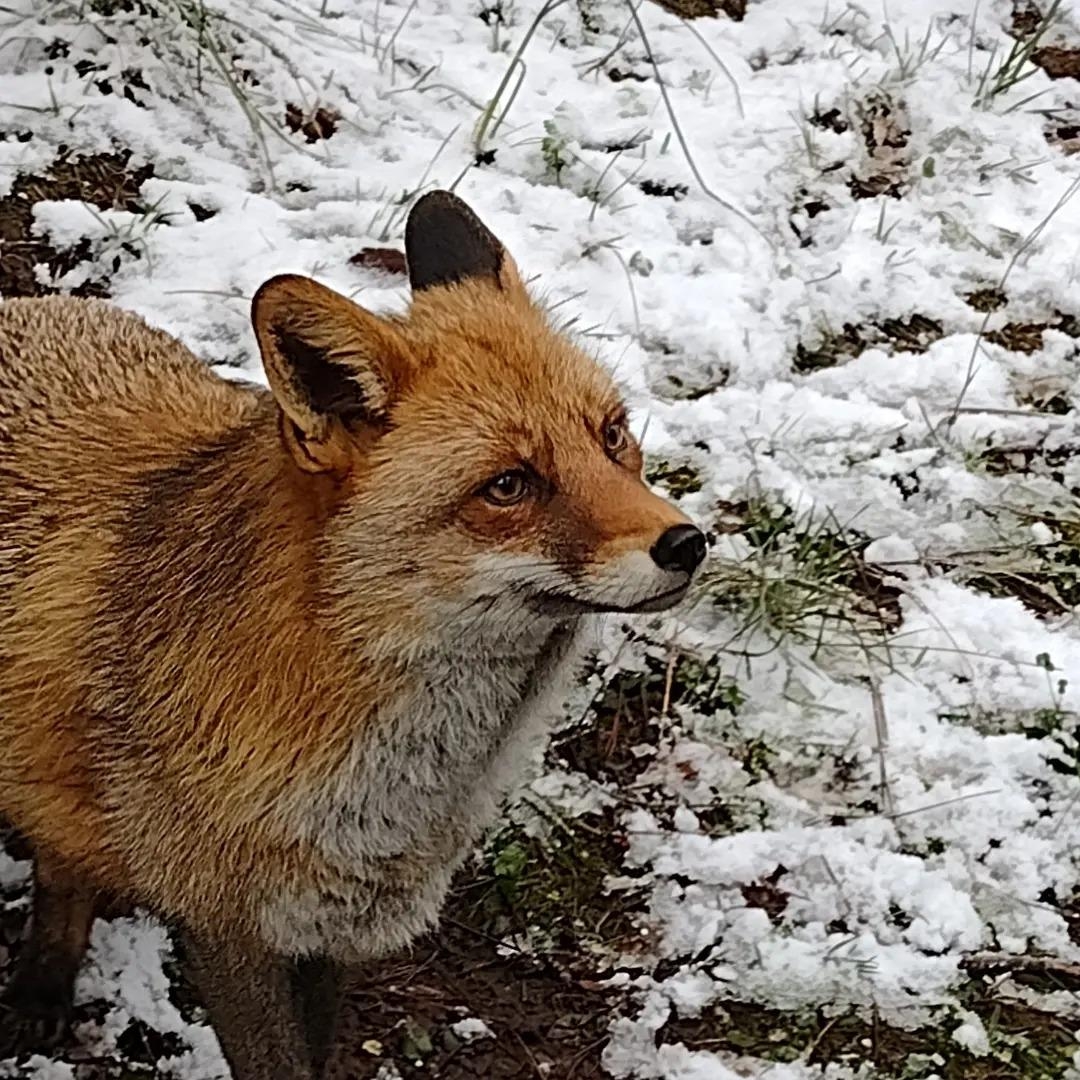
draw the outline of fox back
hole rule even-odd
[[[501,245],[458,199],[434,192],[413,208],[405,239],[413,301],[402,317],[376,316],[306,277],[268,280],[253,299],[253,322],[270,390],[221,380],[174,339],[103,303],[62,298],[0,304],[0,807],[39,847],[100,888],[195,927],[229,928],[288,955],[374,956],[405,943],[434,919],[455,866],[477,839],[559,701],[584,628],[599,612],[660,610],[682,597],[704,553],[704,537],[641,481],[642,459],[615,386],[599,364],[549,326]]]

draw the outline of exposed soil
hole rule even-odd
[[[1011,19],[1010,32],[1013,36],[1022,39],[1030,36],[1037,31],[1043,19],[1043,14],[1037,5],[1031,0],[1014,0]]]
[[[716,17],[722,14],[735,21],[742,21],[746,14],[747,0],[653,0],[663,9],[682,18],[689,19],[705,17]]]
[[[894,348],[903,352],[922,353],[944,336],[944,326],[937,320],[916,313],[906,318],[892,318],[860,325],[845,323],[839,332],[822,332],[811,346],[800,342],[797,346],[793,366],[796,371],[807,373],[831,367],[856,357],[871,346]]]
[[[807,373],[832,367],[842,362],[857,357],[867,346],[868,342],[860,328],[850,323],[845,323],[838,333],[824,333],[813,345],[797,344],[793,366],[796,371]]]
[[[89,241],[84,241],[70,249],[59,249],[32,231],[34,205],[41,200],[81,200],[101,209],[121,209],[136,213],[146,210],[139,198],[141,185],[155,173],[152,165],[130,167],[130,151],[75,157],[62,148],[60,155],[43,176],[19,176],[8,195],[0,199],[0,293],[5,298],[21,296],[42,296],[58,291],[38,280],[34,266],[45,265],[53,275],[64,274],[91,255]],[[78,296],[106,296],[108,290],[104,280],[96,277],[71,291]]]
[[[1067,119],[1063,121],[1049,124],[1043,131],[1048,143],[1056,147],[1063,153],[1067,155],[1072,155],[1080,153],[1080,119]]]
[[[861,171],[849,180],[848,187],[855,199],[875,198],[883,194],[899,199],[910,186],[909,168],[910,162],[909,142],[911,131],[906,109],[902,102],[896,101],[883,93],[877,93],[869,96],[859,107],[860,130],[866,147],[866,160]]]
[[[581,1080],[604,1076],[599,1059],[611,1017],[611,991],[591,990],[550,963],[519,955],[500,957],[493,940],[457,921],[445,923],[438,935],[417,945],[410,956],[355,977],[342,1018],[338,1050],[327,1080],[363,1080],[375,1077],[386,1061],[392,1061],[402,1077],[435,1076],[454,1080],[484,1076],[497,1080],[545,1076]],[[455,1034],[451,1025],[467,1017],[481,1018],[496,1037],[466,1040]]]
[[[1065,485],[1065,468],[1080,452],[1080,446],[1071,442],[1047,448],[1044,441],[1030,444],[989,445],[981,453],[979,459],[984,468],[992,475],[1018,474],[1045,477],[1056,483]]]
[[[982,312],[993,312],[1005,306],[1008,298],[1002,289],[997,286],[986,286],[974,290],[964,296],[965,300],[973,309]]]
[[[1069,78],[1080,79],[1080,48],[1059,44],[1037,47],[1031,54],[1031,62],[1044,70],[1051,79]],[[1050,0],[1045,3],[1037,3],[1032,0],[1014,0],[1008,29],[1012,36],[1021,41],[1046,32],[1045,19],[1051,8]]]
[[[404,253],[397,249],[391,248],[376,248],[366,247],[349,258],[350,265],[376,270],[394,276],[406,275],[407,271],[407,263]]]
[[[809,1065],[843,1062],[854,1068],[870,1063],[886,1077],[940,1076],[945,1080],[1027,1080],[1064,1076],[1074,1043],[1069,1027],[1053,1015],[1012,1000],[1004,1007],[987,991],[973,987],[969,1007],[984,1019],[992,1035],[991,1053],[981,1057],[968,1053],[952,1040],[951,1025],[907,1031],[877,1022],[875,1016],[861,1017],[851,1013],[828,1016],[824,1010],[792,1014],[744,1002],[729,1001],[708,1010],[699,1018],[671,1020],[664,1029],[664,1041],[681,1041],[689,1048],[750,1055],[780,1062],[802,1061]],[[912,1063],[925,1059],[928,1071],[913,1071]],[[933,1064],[926,1056],[936,1052],[939,1056]]]
[[[1012,322],[997,330],[988,332],[985,336],[986,340],[1016,352],[1031,353],[1039,351],[1043,345],[1043,333],[1048,330],[1056,330],[1073,337],[1080,336],[1080,323],[1075,316],[1057,312],[1050,318],[1043,321],[1027,323]]]

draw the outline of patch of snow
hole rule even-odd
[[[478,1039],[495,1038],[495,1034],[491,1029],[482,1019],[474,1017],[467,1017],[451,1024],[451,1029],[455,1035],[467,1043]]]

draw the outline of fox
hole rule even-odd
[[[450,884],[547,733],[603,613],[664,612],[684,599],[708,550],[704,532],[644,480],[642,452],[611,374],[553,325],[501,243],[457,195],[433,190],[416,201],[405,223],[405,260],[411,293],[405,314],[376,314],[307,276],[278,274],[256,290],[250,313],[266,384],[224,378],[170,335],[107,302],[60,295],[0,303],[0,809],[34,854],[31,926],[0,1004],[0,1057],[47,1050],[66,1037],[76,979],[95,916],[115,903],[138,906],[170,927],[235,1080],[318,1080],[333,1046],[343,972],[404,948],[435,924]]]

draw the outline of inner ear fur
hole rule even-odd
[[[268,280],[257,292],[252,303],[252,320],[269,384],[288,423],[286,442],[303,466],[313,470],[336,468],[350,431],[379,428],[404,374],[407,353],[394,326],[310,278],[297,275],[281,275]]]

